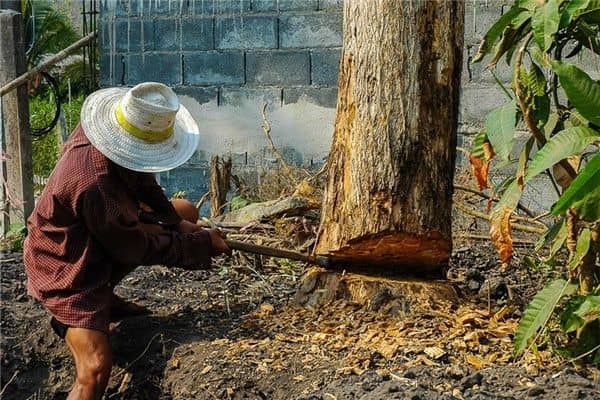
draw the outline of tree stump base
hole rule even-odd
[[[360,274],[331,271],[320,268],[310,268],[301,279],[300,284],[293,301],[296,305],[308,308],[316,308],[341,299],[354,303],[360,304],[368,309],[392,315],[403,314],[434,309],[447,308],[458,302],[458,294],[454,286],[446,281],[423,281],[418,279],[364,275]]]

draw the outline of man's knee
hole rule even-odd
[[[108,380],[112,367],[112,357],[109,351],[97,349],[86,356],[81,362],[81,366],[77,372],[77,379],[79,383],[86,385],[104,385]]]

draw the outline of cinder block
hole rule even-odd
[[[472,48],[465,48],[463,54],[462,84],[472,83],[495,84],[496,82],[491,71],[486,67],[490,60],[489,56],[477,63],[473,64],[471,60],[476,50]],[[497,64],[493,71],[499,80],[508,86],[509,88],[512,77],[512,66],[507,65],[504,56]]]
[[[319,3],[318,8],[320,10],[341,10],[343,7],[343,0],[319,0],[318,3]]]
[[[264,16],[250,17],[221,17],[216,19],[216,28],[215,37],[216,48],[221,49],[277,48],[277,18]]]
[[[218,89],[214,87],[207,87],[185,86],[178,86],[173,89],[178,95],[182,95],[190,97],[202,104],[214,101],[216,102],[218,98]]]
[[[220,105],[229,105],[237,107],[249,104],[256,104],[257,109],[266,103],[270,104],[270,109],[281,106],[282,96],[281,89],[275,88],[256,89],[240,88],[220,88]]]
[[[186,198],[194,202],[198,201],[202,195],[208,192],[209,174],[209,170],[208,166],[195,166],[185,165],[160,174],[160,184],[165,190],[167,196],[170,196],[177,192],[183,191],[186,195]]]
[[[247,83],[252,84],[278,85],[282,84],[291,85],[305,85],[310,83],[310,68],[309,55],[308,51],[258,51],[256,52],[248,52],[246,58],[246,71]]]
[[[330,108],[335,108],[337,101],[337,87],[333,88],[322,88],[307,87],[303,88],[284,88],[283,93],[283,105],[296,103],[302,100],[305,100],[311,103]]]
[[[467,85],[462,87],[460,103],[460,111],[459,121],[464,124],[469,124],[479,126],[483,126],[486,115],[492,110],[506,103],[508,99],[502,89],[495,85],[484,86],[480,85]]]
[[[502,13],[507,11],[508,7],[504,5],[504,2],[492,1],[476,1],[472,2],[467,2],[465,6],[465,21],[464,32],[465,44],[470,45],[478,45],[489,28],[501,17]]]
[[[193,15],[205,15],[228,14],[239,14],[249,12],[251,9],[251,0],[196,0],[189,3],[189,12]]]
[[[130,4],[128,0],[101,0],[99,6],[99,10],[101,14],[101,17],[107,16],[111,16],[124,17],[129,15]]]
[[[279,0],[278,2],[280,11],[313,11],[317,9],[318,5],[318,0]]]
[[[124,19],[118,19],[113,22],[114,26],[110,24],[105,25],[107,29],[113,29],[112,33],[104,32],[101,34],[107,36],[107,40],[111,40],[113,34],[114,38],[115,51],[125,53],[145,51],[154,49],[154,20],[148,20]],[[111,44],[108,42],[108,49],[110,49]]]
[[[331,49],[315,50],[311,52],[311,83],[317,85],[326,85],[333,86],[337,85],[337,82],[341,52],[340,47],[335,49]]]
[[[100,86],[105,87],[116,86],[124,84],[126,81],[124,62],[125,56],[118,54],[108,55],[110,54],[103,54],[100,58],[99,62],[100,64]]]
[[[127,66],[127,84],[132,85],[146,81],[153,81],[160,82],[171,85],[181,83],[181,61],[179,53],[167,53],[159,54],[153,53],[142,55],[131,55],[126,58]],[[165,60],[170,60],[170,62],[165,62]]]
[[[244,84],[244,60],[243,53],[234,51],[222,52],[211,51],[211,52],[188,53],[184,55],[184,81],[186,84],[199,85]]]
[[[213,49],[214,41],[213,22],[213,18],[184,18],[181,23],[182,35],[182,50],[208,50]]]
[[[342,17],[340,13],[328,13],[326,14],[296,15],[284,16],[280,17],[280,47],[285,48],[300,48],[341,46],[342,42]]]
[[[174,19],[158,19],[154,21],[154,46],[156,50],[179,50],[178,29],[178,21]]]
[[[253,12],[260,12],[277,11],[278,7],[277,6],[277,0],[251,0],[251,8]]]

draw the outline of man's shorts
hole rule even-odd
[[[52,317],[50,321],[50,324],[53,330],[61,339],[65,339],[67,331],[69,328],[69,326],[62,323],[53,317]]]

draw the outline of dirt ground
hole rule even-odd
[[[519,399],[523,398],[576,399],[600,398],[600,375],[597,369],[562,362],[547,345],[521,359],[513,361],[511,340],[521,310],[549,271],[531,270],[515,262],[512,271],[500,272],[492,248],[475,242],[456,248],[448,275],[459,291],[461,300],[455,305],[423,305],[417,313],[408,308],[389,316],[373,305],[360,306],[340,300],[315,311],[294,306],[291,302],[304,266],[286,261],[266,260],[261,267],[239,258],[220,262],[210,271],[186,271],[158,266],[140,267],[124,280],[117,290],[119,294],[151,309],[154,314],[121,321],[110,338],[116,359],[106,399],[316,399]],[[64,342],[53,334],[46,312],[26,295],[26,280],[19,252],[2,255],[1,299],[2,399],[64,399],[73,380],[73,365]]]

